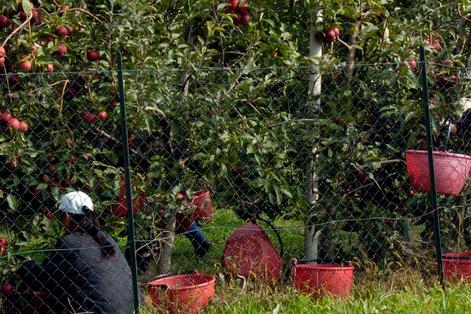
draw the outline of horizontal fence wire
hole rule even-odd
[[[408,62],[356,64],[350,78],[345,64],[321,64],[317,67],[197,68],[123,69],[125,88],[138,277],[143,296],[141,305],[165,311],[176,305],[158,293],[160,287],[172,287],[177,277],[157,277],[177,273],[200,289],[201,307],[211,300],[218,303],[218,284],[215,293],[197,286],[209,278],[253,281],[271,288],[275,283],[281,290],[292,285],[299,291],[321,293],[302,265],[344,266],[345,273],[338,278],[335,293],[347,293],[353,278],[374,274],[385,279],[392,273],[413,270],[425,278],[436,278],[433,214],[427,191],[428,167],[419,159],[412,170],[409,151],[427,149],[419,70]],[[132,289],[123,163],[116,70],[89,69],[78,72],[44,73],[1,73],[0,128],[0,282],[3,286],[0,310],[11,313],[28,311],[33,305],[40,311],[83,310],[116,312],[125,309],[132,311]],[[469,193],[470,120],[471,96],[465,69],[432,62],[428,63],[430,86],[430,106],[434,151],[460,154],[464,158],[435,163],[439,192],[438,201],[444,253],[469,251],[471,247],[471,219]],[[79,220],[70,230],[64,229],[64,215],[58,207],[63,196],[71,191],[82,191],[89,195],[95,208],[88,219],[102,231],[105,240]],[[108,282],[119,294],[105,290],[92,306],[85,302],[84,287],[99,290]],[[84,279],[82,270],[91,264],[99,281]],[[115,248],[115,258],[107,258],[106,248]],[[93,260],[103,261],[98,267]]]

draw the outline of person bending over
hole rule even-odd
[[[70,192],[63,196],[59,204],[58,216],[67,234],[58,240],[56,247],[41,266],[33,261],[26,261],[16,273],[21,281],[23,286],[34,291],[46,291],[45,301],[52,313],[75,313],[79,312],[94,313],[133,313],[133,302],[131,272],[129,265],[113,239],[99,228],[92,201],[88,195],[82,192]]]
[[[451,134],[459,136],[462,136],[468,133],[471,135],[471,109],[468,109],[464,111],[462,115],[458,121],[451,125]]]

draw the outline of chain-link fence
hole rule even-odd
[[[427,63],[431,122],[426,124],[422,80],[416,62],[393,64],[336,65],[322,64],[307,68],[195,68],[154,71],[124,70],[129,152],[135,232],[130,238],[124,174],[125,155],[123,148],[117,77],[115,71],[47,74],[10,73],[0,75],[1,101],[0,169],[1,173],[0,215],[2,304],[3,312],[131,312],[133,303],[130,240],[135,238],[137,269],[141,303],[163,308],[189,303],[192,310],[212,299],[214,279],[249,280],[281,287],[292,284],[300,291],[324,291],[345,296],[350,288],[353,269],[355,278],[373,272],[386,276],[395,271],[412,268],[429,277],[437,271],[433,194],[419,190],[428,190],[427,129],[431,125],[435,157],[437,199],[444,253],[471,250],[471,217],[468,210],[470,150],[470,83],[463,68]],[[58,208],[62,194],[80,190],[92,198],[94,209],[65,214]],[[445,259],[445,272],[450,271],[449,264],[458,254]],[[181,286],[195,287],[196,295],[192,295]],[[406,156],[420,159],[415,165]],[[423,155],[407,151],[425,150]],[[155,276],[188,273],[180,276]]]

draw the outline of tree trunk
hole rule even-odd
[[[165,274],[170,273],[171,269],[171,260],[173,248],[173,245],[175,237],[175,228],[176,220],[177,206],[174,206],[174,208],[166,221],[166,228],[165,228],[162,236],[164,240],[161,240],[161,252],[159,262],[159,274]]]
[[[175,236],[175,227],[176,221],[177,207],[175,207],[170,214],[165,223],[166,226],[163,235],[164,240],[161,243],[161,253],[159,263],[159,269],[161,274],[169,273],[171,269],[171,260],[173,247]],[[190,72],[186,70],[183,74],[180,80],[182,87],[182,91],[181,98],[183,104],[188,97],[190,84],[189,80],[190,76]],[[194,28],[191,24],[186,40],[189,45],[193,45],[196,37],[196,31],[203,24],[200,24]],[[170,162],[178,162],[177,160],[173,160]]]
[[[348,51],[346,59],[346,74],[349,81],[353,76],[355,68],[355,61],[356,49],[354,46],[358,44],[358,41],[361,24],[361,18],[355,25],[355,27],[353,31],[352,36],[351,42]]]
[[[318,177],[315,170],[315,161],[317,154],[315,146],[312,154],[314,154],[312,162],[309,163],[307,171],[308,180],[309,184],[306,195],[311,206],[307,215],[306,223],[304,233],[304,255],[306,259],[310,259],[317,260],[318,256],[318,244],[319,232],[317,231],[312,218],[313,213],[312,212],[314,205],[319,197],[319,186]],[[320,65],[322,54],[322,43],[318,41],[315,37],[316,30],[314,22],[310,28],[310,43],[309,56],[315,58],[310,70],[308,95],[314,99],[307,105],[313,107],[315,113],[320,109],[321,81]],[[317,11],[316,21],[322,20],[322,11]]]

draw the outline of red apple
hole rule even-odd
[[[88,124],[90,124],[94,122],[96,118],[95,115],[89,112],[88,112],[83,116],[83,120]]]
[[[245,5],[241,5],[243,6],[239,6],[236,11],[241,15],[250,15],[250,12],[247,6]]]
[[[10,19],[6,16],[2,14],[0,14],[0,27],[8,27],[12,24],[11,23]]]
[[[325,39],[328,43],[332,42],[336,39],[337,35],[337,33],[335,29],[333,28],[328,28],[325,32]]]
[[[26,60],[26,61],[21,62],[18,64],[18,68],[21,70],[26,72],[30,71],[32,67],[32,63],[30,61]]]
[[[241,1],[238,0],[230,0],[230,8],[235,9],[239,6],[239,2]]]
[[[66,45],[61,43],[57,47],[57,51],[56,51],[58,55],[62,57],[66,55],[67,53],[67,47]]]
[[[408,65],[414,70],[418,69],[417,68],[417,63],[414,58],[410,57],[407,60]]]
[[[13,129],[18,130],[20,127],[20,122],[19,120],[15,118],[11,118],[8,122],[8,127],[9,127]]]
[[[54,70],[54,65],[52,64],[48,64],[46,70],[48,73],[52,73]]]
[[[440,44],[436,41],[432,39],[428,39],[430,40],[425,40],[424,43],[426,46],[430,46],[434,48],[435,50],[440,51],[442,49]]]
[[[0,113],[0,120],[8,123],[11,118],[12,120],[12,114],[8,112],[3,112],[5,113]]]
[[[22,22],[26,21],[27,17],[26,13],[22,11],[21,13],[20,11],[19,17]]]
[[[0,46],[0,57],[5,57],[6,55],[6,51],[4,47],[2,46]]]
[[[248,14],[243,14],[245,15],[241,15],[241,24],[245,25],[249,25],[251,18],[252,17]]]
[[[16,160],[12,160],[10,161],[6,164],[6,165],[8,169],[12,170],[16,169],[17,165],[17,161]]]
[[[1,290],[3,294],[8,295],[10,295],[13,291],[14,289],[12,285],[8,283],[7,283],[3,285]]]
[[[99,120],[103,122],[107,119],[108,115],[106,111],[103,111],[99,113],[97,117],[98,119]]]
[[[39,8],[33,8],[32,11],[32,17],[31,22],[34,24],[41,24],[42,20],[41,12]]]
[[[442,74],[437,77],[437,81],[439,85],[443,86],[447,85],[448,82],[445,76],[445,75]]]
[[[459,79],[457,75],[455,74],[453,74],[450,76],[450,80],[454,83],[458,82]]]
[[[0,57],[0,66],[4,66],[5,62],[5,57]]]
[[[88,53],[86,55],[88,60],[93,62],[94,61],[95,61],[99,60],[100,56],[99,52],[97,50],[93,49],[92,49],[86,52]]]
[[[60,37],[64,37],[68,35],[69,34],[68,30],[66,26],[61,26],[56,29],[56,34]]]
[[[89,155],[87,154],[83,154],[82,157],[83,160],[85,161],[89,161]]]
[[[7,239],[3,238],[0,238],[0,255],[6,255],[7,253],[7,247],[8,243]]]
[[[27,132],[29,128],[28,124],[26,124],[28,123],[24,121],[20,121],[20,123],[19,130],[23,133]]]
[[[237,7],[236,11],[238,14],[237,20],[234,21],[236,25],[237,24],[248,25],[250,21],[250,12],[247,6],[245,4],[242,6]]]
[[[341,32],[340,33],[340,29],[337,27],[333,27],[333,29],[336,35],[336,37],[339,37]]]
[[[57,172],[57,168],[55,164],[49,164],[48,169],[49,173],[53,174]]]
[[[117,106],[117,102],[116,98],[112,98],[109,102],[108,104],[111,108],[115,108]]]

